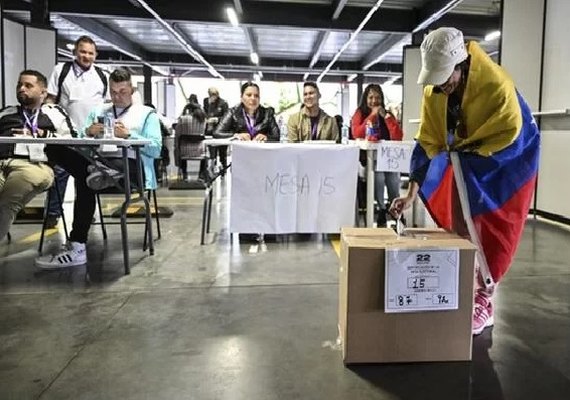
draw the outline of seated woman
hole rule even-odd
[[[364,91],[359,105],[352,118],[351,124],[352,128],[352,133],[355,139],[366,139],[366,130],[371,130],[376,140],[394,140],[401,141],[403,137],[403,133],[397,120],[390,112],[386,110],[383,92],[379,84],[369,84]],[[384,186],[386,185],[388,192],[388,199],[390,203],[395,199],[399,197],[400,177],[399,172],[387,172],[375,171],[375,198],[378,204],[379,208],[377,223],[377,227],[386,226],[386,207],[384,201]]]
[[[266,141],[279,141],[279,128],[275,120],[273,107],[264,107],[259,104],[260,97],[259,92],[259,86],[252,82],[245,82],[241,88],[241,100],[240,104],[229,109],[222,119],[213,134],[214,138],[228,138],[235,137],[240,140]]]

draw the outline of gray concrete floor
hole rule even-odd
[[[0,399],[231,399],[534,399],[568,399],[570,394],[570,232],[542,222],[529,221],[514,265],[500,287],[497,298],[496,326],[475,339],[473,362],[358,366],[345,367],[334,343],[337,336],[337,257],[328,241],[318,235],[309,240],[285,240],[267,244],[267,251],[250,255],[248,246],[230,240],[227,230],[227,213],[224,188],[220,186],[214,204],[213,228],[220,233],[208,237],[209,245],[199,246],[201,206],[200,191],[159,191],[159,202],[174,209],[174,217],[162,220],[163,239],[156,242],[156,254],[150,257],[141,251],[143,225],[130,225],[132,275],[123,276],[119,226],[109,226],[110,239],[104,244],[99,227],[94,225],[88,247],[89,265],[62,272],[39,272],[33,265],[38,225],[18,225],[12,230],[13,242],[0,245]],[[61,238],[52,234],[48,246],[57,246]]]

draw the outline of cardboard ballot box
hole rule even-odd
[[[455,235],[441,230],[406,230],[407,236],[398,237],[391,229],[368,229],[348,228],[341,231],[341,260],[339,290],[339,328],[344,363],[383,363],[404,362],[459,361],[471,360],[472,339],[471,328],[473,301],[474,267],[475,245]]]

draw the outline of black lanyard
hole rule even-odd
[[[113,111],[115,119],[117,119],[124,115],[129,109],[130,108],[132,104],[124,108],[118,115],[117,112],[115,105],[113,105]]]

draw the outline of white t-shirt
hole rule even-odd
[[[109,99],[108,92],[104,94],[104,85],[99,75],[93,66],[83,72],[78,76],[74,70],[74,66],[71,67],[63,82],[60,97],[59,104],[66,110],[75,126],[78,130],[82,129],[91,110],[101,105],[107,99]],[[56,97],[58,93],[58,81],[64,64],[62,63],[55,66],[48,83],[48,93]]]

